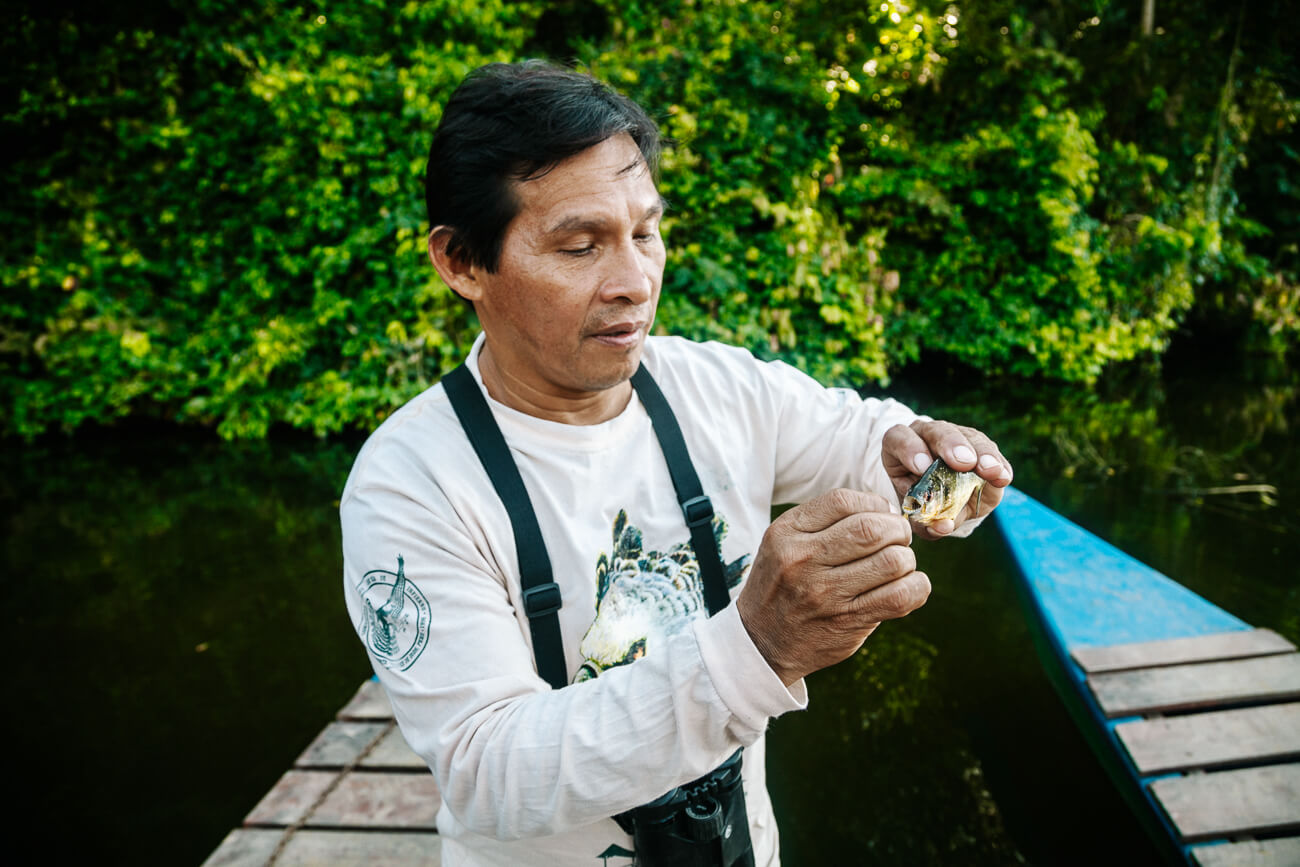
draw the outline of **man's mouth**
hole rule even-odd
[[[619,322],[592,331],[589,336],[606,345],[619,348],[635,345],[640,339],[644,331],[644,324],[637,322]]]

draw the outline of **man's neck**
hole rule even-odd
[[[620,414],[627,406],[634,392],[629,380],[614,387],[591,393],[575,394],[543,390],[520,378],[511,375],[497,364],[488,344],[484,343],[478,355],[478,367],[485,387],[490,397],[514,410],[545,420],[574,425],[595,425],[609,420]]]

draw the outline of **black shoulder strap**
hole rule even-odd
[[[704,493],[679,425],[671,408],[657,384],[642,363],[631,379],[632,384],[648,413],[665,459],[691,538],[703,581],[704,598],[711,616],[721,611],[730,601],[717,542],[713,529],[714,512],[710,500]]]
[[[549,558],[530,498],[503,436],[473,376],[465,365],[461,365],[441,379],[458,418],[510,517],[517,553],[524,604],[529,621],[538,673],[556,690],[567,685],[565,659],[557,612],[562,604],[559,586],[555,583]]]

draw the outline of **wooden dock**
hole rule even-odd
[[[1075,649],[1070,656],[1085,672],[1086,683],[1149,793],[1201,867],[1241,865],[1300,865],[1300,754],[1300,655],[1293,644],[1268,629],[1254,629],[1164,640]]]
[[[368,864],[372,867],[439,866],[440,845],[434,824],[440,798],[435,782],[425,763],[407,746],[395,724],[390,704],[378,681],[367,681],[247,816],[240,828],[234,829],[204,863],[204,867],[294,867]]]

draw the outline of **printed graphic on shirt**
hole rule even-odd
[[[602,551],[597,562],[597,615],[578,648],[584,661],[574,678],[574,683],[594,678],[603,670],[636,660],[688,626],[696,616],[707,616],[702,577],[694,551],[688,540],[663,551],[644,550],[641,530],[629,523],[626,511],[621,509],[613,524],[613,552],[608,556]],[[750,555],[745,555],[723,566],[728,588],[739,584],[750,563]],[[712,529],[720,551],[728,526],[722,516],[714,515]]]
[[[423,652],[429,640],[430,607],[426,599],[416,586],[405,578],[403,557],[397,555],[397,573],[377,569],[365,573],[357,587],[363,603],[362,622],[358,630],[362,640],[373,655],[386,668],[396,671],[408,669]]]

